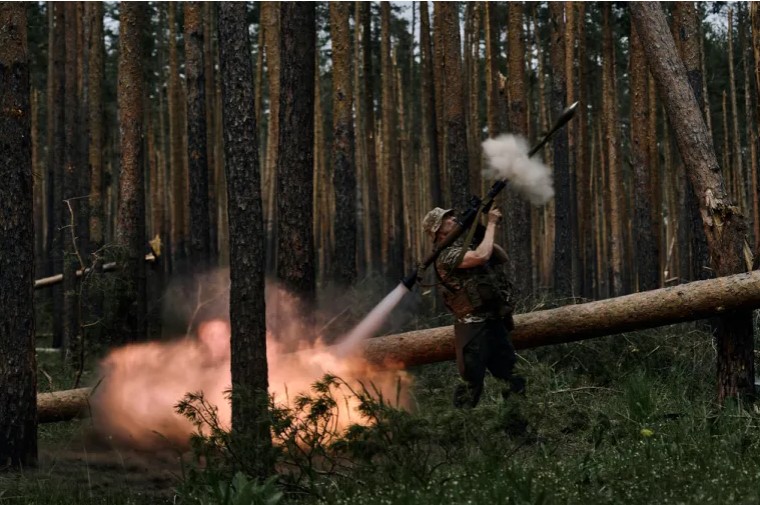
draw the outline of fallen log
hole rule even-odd
[[[746,273],[695,282],[608,299],[515,315],[515,327],[511,335],[516,350],[576,341],[702,319],[732,311],[760,308],[760,270]],[[455,359],[452,325],[387,336],[368,340],[365,346],[365,358],[374,363],[399,362],[409,366],[431,363]]]
[[[609,299],[516,315],[512,339],[517,350],[575,341],[701,319],[736,310],[746,310],[760,307],[760,271],[701,281]],[[399,363],[410,366],[446,361],[454,359],[453,326],[446,326],[368,339],[364,345],[364,354],[368,361],[378,364]],[[48,422],[69,419],[86,411],[89,389],[84,389],[38,394],[38,422]]]
[[[63,421],[72,419],[84,415],[88,412],[88,401],[92,388],[78,388],[80,389],[66,390],[37,394],[37,408],[38,422],[41,423]]]

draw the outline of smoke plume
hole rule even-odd
[[[551,171],[548,167],[536,159],[528,157],[529,148],[526,140],[521,136],[506,134],[493,139],[487,139],[481,144],[489,167],[483,172],[484,176],[490,179],[506,179],[513,188],[535,205],[544,205],[554,196],[553,181]]]

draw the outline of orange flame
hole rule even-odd
[[[187,393],[202,392],[207,401],[218,408],[219,420],[223,428],[229,428],[231,419],[230,404],[224,393],[230,388],[230,327],[228,321],[217,319],[203,322],[197,327],[197,338],[187,337],[170,342],[152,342],[128,345],[114,350],[101,362],[101,380],[94,390],[90,407],[95,430],[116,443],[145,450],[157,449],[170,443],[185,448],[194,429],[189,420],[176,412],[175,407]],[[371,383],[387,398],[394,399],[400,383],[402,396],[399,400],[401,406],[409,406],[405,392],[410,382],[409,374],[399,369],[379,369],[362,358],[360,340],[346,353],[346,346],[326,346],[319,337],[313,345],[302,345],[297,352],[286,352],[293,346],[282,343],[295,338],[288,330],[278,330],[276,339],[271,328],[267,332],[267,353],[269,372],[269,389],[278,404],[292,406],[290,402],[300,393],[309,391],[311,385],[327,373],[335,375],[354,385]],[[363,421],[355,410],[358,400],[350,395],[338,402],[351,408],[336,411],[338,428]],[[283,300],[285,312],[291,312],[295,305]],[[291,330],[302,326],[290,324]],[[297,319],[287,318],[291,323]]]

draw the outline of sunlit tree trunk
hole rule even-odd
[[[232,424],[232,435],[237,447],[251,456],[248,462],[254,476],[262,480],[274,472],[268,406],[268,370],[266,353],[265,286],[265,266],[262,260],[265,254],[265,244],[257,133],[254,105],[253,75],[245,3],[239,2],[218,3],[218,20],[225,165],[230,208],[230,314],[231,336]]]
[[[720,276],[743,272],[751,268],[746,253],[748,249],[745,239],[746,225],[744,217],[726,194],[721,173],[706,126],[682,63],[679,59],[663,13],[658,3],[636,1],[631,7],[633,21],[640,36],[660,95],[665,105],[690,180],[699,199],[701,215],[715,273]],[[755,397],[753,324],[751,311],[734,311],[719,318],[715,330],[717,345],[718,398],[720,402],[735,396]]]
[[[118,316],[123,323],[121,337],[126,341],[136,341],[146,338],[146,302],[145,241],[145,201],[143,168],[144,162],[142,139],[143,133],[143,81],[141,40],[142,34],[141,28],[145,18],[144,5],[136,2],[121,3],[119,43],[118,80],[117,96],[119,105],[121,153],[119,188],[120,195],[117,219],[116,242],[124,259],[120,289],[118,295]]]
[[[6,2],[0,5],[0,139],[0,171],[3,175],[3,183],[0,189],[0,263],[0,313],[3,319],[0,328],[0,404],[0,459],[5,467],[21,470],[37,465],[36,366],[34,332],[35,326],[33,293],[34,267],[33,191],[30,134],[30,71],[27,34],[26,4]]]

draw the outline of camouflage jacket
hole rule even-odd
[[[495,318],[503,318],[511,315],[513,306],[512,295],[512,286],[507,277],[501,264],[497,264],[492,260],[481,266],[470,268],[456,268],[462,256],[463,239],[459,239],[450,246],[442,251],[436,260],[435,265],[436,271],[444,288],[442,292],[444,302],[449,309],[460,321]]]

